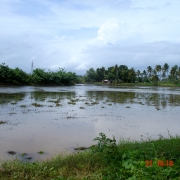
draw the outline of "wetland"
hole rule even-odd
[[[125,87],[88,85],[80,84],[75,86],[39,87],[26,86],[20,87],[0,87],[0,145],[1,149],[0,154],[1,159],[7,160],[17,158],[21,160],[30,162],[36,160],[44,160],[52,157],[62,152],[72,153],[76,150],[83,150],[94,144],[93,140],[101,131],[109,137],[115,136],[117,140],[122,139],[140,140],[142,138],[158,138],[160,135],[167,136],[169,131],[171,135],[178,135],[180,127],[179,121],[180,111],[180,88],[176,87]]]

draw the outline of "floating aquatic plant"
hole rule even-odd
[[[36,103],[32,103],[33,106],[38,107],[42,107],[44,105]]]

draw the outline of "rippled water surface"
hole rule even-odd
[[[149,137],[156,138],[160,135],[167,136],[169,131],[171,135],[180,134],[180,88],[150,87],[116,87],[88,85],[75,85],[77,86],[55,87],[33,87],[29,86],[23,87],[0,87],[0,155],[1,159],[10,159],[14,157],[6,152],[10,151],[14,151],[18,154],[17,157],[23,160],[30,157],[34,160],[46,159],[63,151],[72,152],[78,146],[89,146],[95,143],[93,139],[98,136],[101,131],[109,137],[115,136],[118,141],[121,138],[129,138],[133,140],[138,140]],[[39,151],[44,151],[42,155],[38,154]],[[27,153],[27,155],[21,156],[22,153]]]

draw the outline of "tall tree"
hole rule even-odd
[[[153,67],[149,66],[148,65],[147,70],[149,77],[151,77],[152,69],[152,68]]]
[[[156,65],[155,70],[156,68],[156,70],[159,74],[160,79],[161,77],[161,69],[162,71],[161,65]]]
[[[164,64],[162,70],[163,68],[163,73],[164,71],[166,75],[166,79],[168,77],[169,65],[166,63]]]
[[[139,77],[141,72],[139,71],[141,70],[137,70],[136,75],[138,77],[138,81],[139,81]]]
[[[95,82],[97,79],[97,75],[96,71],[92,68],[90,68],[90,69],[86,71],[85,78],[86,81],[89,82]]]
[[[98,80],[99,81],[101,82],[104,78],[105,74],[105,68],[103,67],[99,68],[97,68],[96,71],[98,78],[97,76]]]
[[[173,83],[174,83],[176,78],[177,78],[177,73],[178,67],[179,66],[175,65],[171,68],[170,73],[171,74]]]
[[[143,83],[145,79],[145,78],[147,75],[146,69],[145,71],[144,69],[142,75],[143,73]]]
[[[134,68],[131,68],[129,71],[129,76],[131,80],[132,83],[135,81],[136,73]]]
[[[180,82],[180,66],[177,71],[177,74]]]
[[[118,79],[118,65],[116,64],[112,70],[112,72],[115,76],[116,78],[116,82]]]

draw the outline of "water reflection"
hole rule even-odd
[[[136,103],[145,104],[149,106],[155,105],[164,109],[168,106],[166,105],[175,106],[179,106],[180,104],[180,95],[172,94],[166,94],[150,93],[146,93],[126,92],[106,91],[86,91],[84,95],[90,99],[96,98],[94,99],[97,101],[104,101],[116,103]],[[77,98],[75,97],[79,95],[75,92],[52,92],[34,91],[36,92],[24,93],[17,93],[13,94],[1,93],[0,96],[0,106],[7,105],[8,103],[15,104],[19,102],[21,102],[26,98],[33,99],[33,102],[38,102],[53,99],[62,99],[60,100],[68,99]]]
[[[0,93],[0,105],[6,105],[11,102],[13,104],[14,103],[15,104],[20,101],[24,101],[22,100],[24,99],[26,95],[22,93],[16,94],[10,94],[4,93]]]

